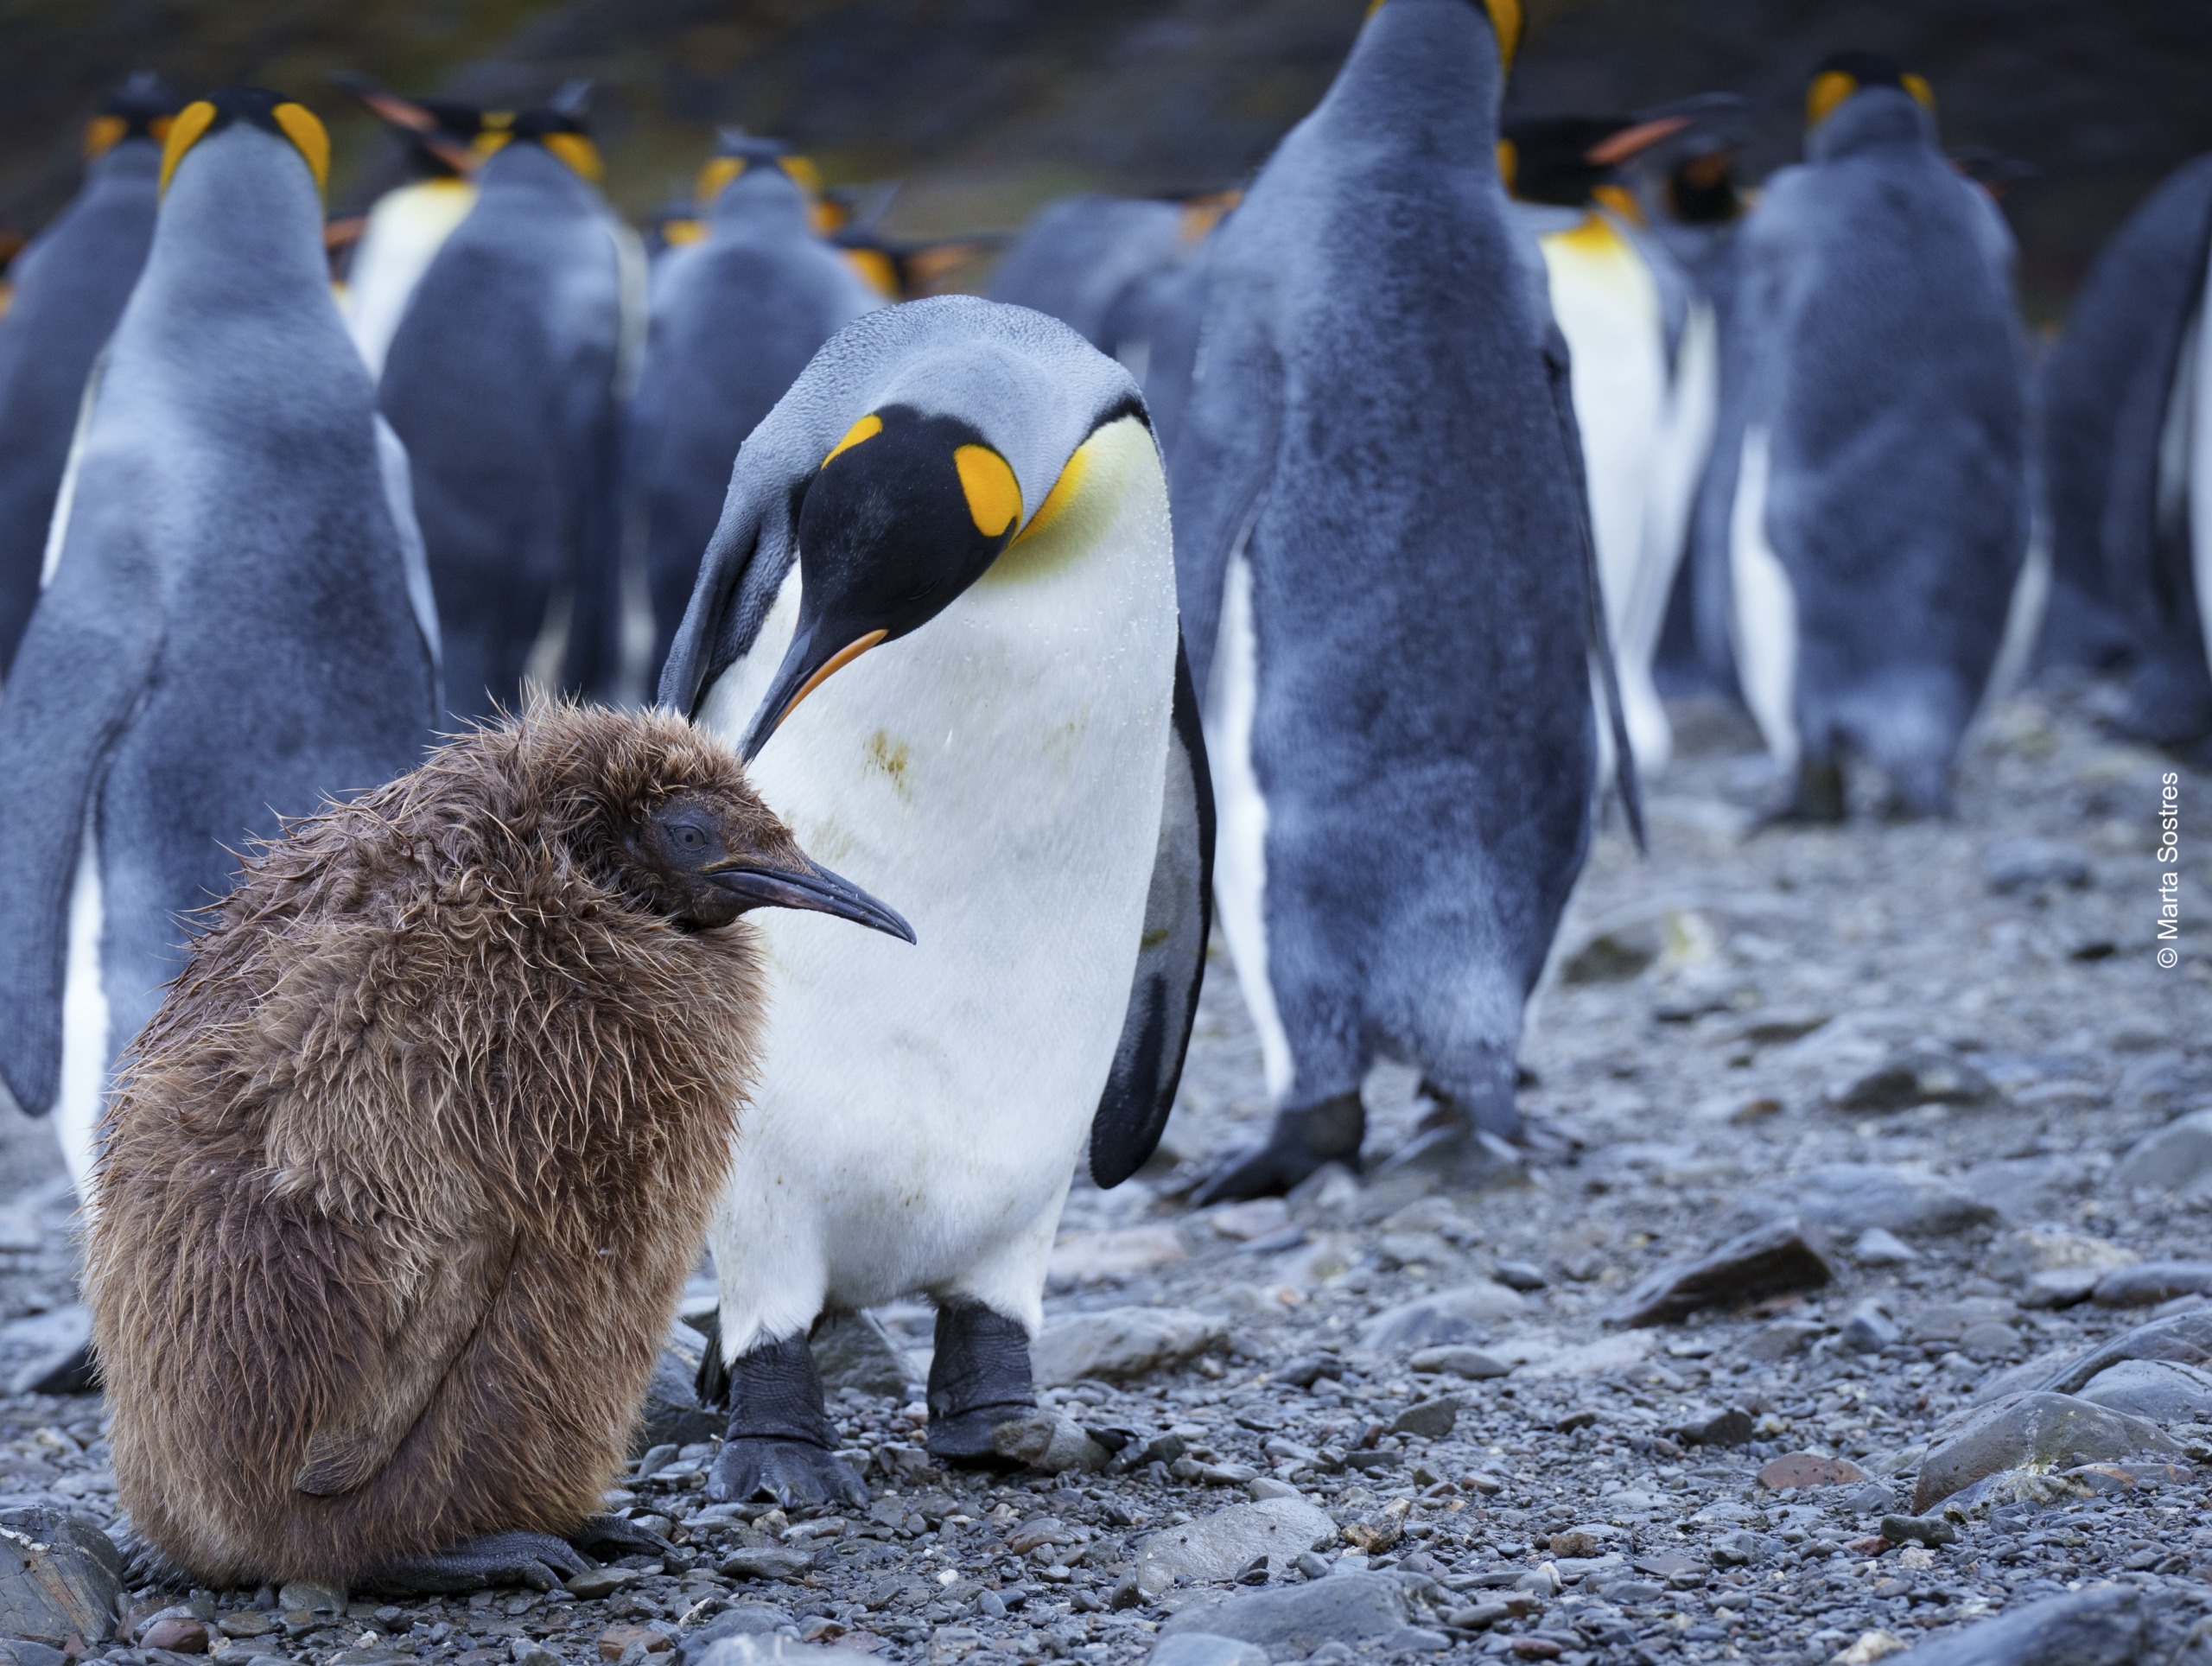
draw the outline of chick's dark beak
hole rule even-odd
[[[743,900],[742,912],[757,907],[779,907],[823,912],[915,943],[916,934],[902,915],[841,876],[802,856],[795,865],[777,864],[753,858],[737,858],[699,870],[716,886]]]

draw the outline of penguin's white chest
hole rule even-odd
[[[754,1326],[775,1335],[813,1316],[808,1300],[856,1304],[952,1285],[994,1258],[1041,1262],[1110,1065],[1130,993],[1161,811],[1177,633],[1164,485],[1148,435],[1131,422],[1135,438],[1093,467],[1086,499],[1122,478],[1102,510],[1062,517],[912,635],[872,651],[830,678],[794,712],[750,767],[752,780],[811,855],[905,913],[919,938],[914,946],[824,917],[770,910],[753,916],[768,946],[770,999],[761,1081],[743,1126],[721,1243],[745,1244],[745,1265],[723,1264],[726,1339],[741,1347]],[[700,721],[732,738],[742,733],[791,639],[800,589],[795,568],[751,652],[711,690]],[[732,1312],[733,1281],[758,1292],[753,1313]]]

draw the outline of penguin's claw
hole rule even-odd
[[[669,1541],[626,1519],[608,1514],[596,1514],[587,1517],[577,1531],[569,1536],[568,1542],[576,1551],[596,1561],[606,1561],[625,1555],[662,1555],[673,1548]]]
[[[799,1440],[741,1436],[727,1440],[709,1476],[706,1490],[709,1502],[743,1503],[766,1500],[785,1508],[832,1504],[866,1506],[871,1495],[851,1466],[825,1448]]]
[[[499,1587],[522,1586],[541,1593],[550,1592],[572,1576],[588,1571],[593,1564],[567,1542],[548,1534],[518,1530],[487,1536],[439,1554],[391,1562],[356,1580],[358,1589],[384,1595],[407,1596],[462,1594]]]

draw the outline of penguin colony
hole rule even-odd
[[[90,1278],[124,1504],[154,1554],[200,1579],[327,1578],[394,1590],[553,1582],[625,1536],[595,1520],[683,1274],[711,1245],[721,1309],[702,1387],[728,1415],[712,1497],[858,1503],[805,1344],[818,1315],[920,1292],[938,1307],[928,1443],[946,1463],[1011,1464],[1052,1240],[1077,1163],[1111,1186],[1150,1159],[1174,1097],[1215,912],[1262,1040],[1274,1126],[1205,1181],[1202,1199],[1257,1196],[1365,1155],[1361,1081],[1384,1058],[1416,1066],[1432,1111],[1397,1165],[1462,1178],[1511,1138],[1522,1018],[1598,819],[1669,760],[1664,690],[1740,699],[1778,763],[1777,817],[1837,819],[1873,785],[1902,813],[1940,813],[1966,727],[2017,664],[2120,674],[2131,731],[2177,747],[2212,738],[2212,351],[2203,347],[2212,171],[2183,169],[2113,239],[2037,382],[2044,452],[2030,467],[2030,388],[2001,213],[1937,144],[1934,88],[1901,63],[1845,52],[1809,77],[1804,162],[1751,188],[1734,175],[1743,107],[1719,94],[1633,113],[1509,111],[1517,0],[1377,0],[1328,94],[1243,188],[1051,207],[1007,251],[991,296],[898,302],[968,247],[901,243],[779,143],[730,130],[646,248],[605,203],[582,87],[509,111],[346,85],[401,139],[408,179],[370,208],[335,296],[323,252],[327,137],[302,103],[251,88],[193,101],[135,80],[92,124],[83,194],[13,264],[0,364],[0,1079],[24,1111],[54,1113],[92,1222]],[[549,690],[633,706],[658,684],[657,714],[546,703]],[[825,851],[905,917],[804,857]]]

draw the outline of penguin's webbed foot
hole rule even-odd
[[[709,1501],[720,1503],[772,1502],[785,1508],[836,1504],[865,1507],[870,1496],[865,1485],[849,1465],[830,1450],[806,1441],[778,1438],[735,1436],[727,1439],[709,1475],[705,1491]]]
[[[1022,1464],[999,1451],[995,1431],[1036,1412],[1027,1328],[1020,1321],[972,1299],[946,1297],[938,1301],[927,1397],[930,1417],[926,1443],[930,1454],[942,1463],[958,1467],[1016,1469]]]
[[[668,1541],[625,1518],[607,1514],[595,1514],[587,1517],[582,1526],[567,1538],[571,1548],[601,1563],[626,1555],[663,1555],[673,1548]]]
[[[357,1590],[394,1597],[463,1594],[495,1587],[521,1586],[541,1593],[551,1591],[570,1577],[588,1571],[592,1564],[567,1542],[547,1534],[518,1530],[487,1536],[435,1555],[397,1560],[354,1580]]]
[[[1266,1142],[1229,1161],[1207,1180],[1192,1197],[1193,1207],[1285,1193],[1332,1160],[1357,1168],[1364,1131],[1364,1111],[1357,1091],[1307,1106],[1280,1111]]]

